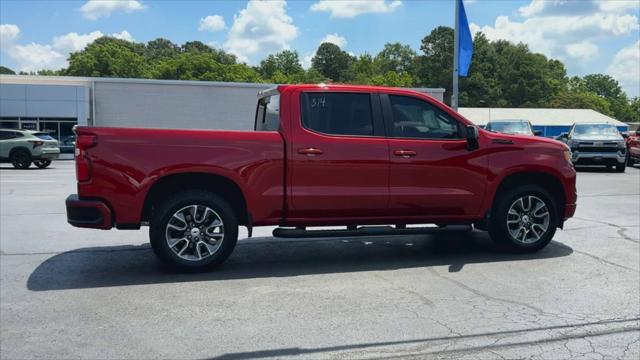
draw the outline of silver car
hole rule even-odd
[[[46,168],[51,164],[52,160],[58,158],[60,151],[58,141],[51,137],[48,133],[35,131],[11,129],[0,129],[0,162],[10,162],[16,168],[21,169],[25,169],[29,168],[32,162],[39,168]]]

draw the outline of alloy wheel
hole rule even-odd
[[[545,202],[538,197],[531,195],[527,195],[519,198],[514,201],[509,208],[507,216],[507,228],[512,238],[518,242],[525,244],[531,244],[540,240],[544,234],[548,231],[550,219],[550,212]]]
[[[177,210],[168,221],[165,232],[165,238],[168,246],[179,258],[189,261],[200,261],[213,255],[219,250],[224,240],[224,225],[221,217],[212,209],[203,205],[190,205]]]

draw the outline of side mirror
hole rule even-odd
[[[540,130],[534,130],[533,132],[535,136],[540,136],[542,133],[542,131]]]
[[[560,135],[556,138],[560,140],[564,140],[568,139],[568,132],[564,132],[560,134]]]
[[[477,127],[476,127],[472,125],[468,125],[465,129],[465,137],[467,141],[467,148],[470,152],[479,148],[479,144],[478,140],[479,134]]]
[[[629,132],[625,132],[627,131],[623,132],[620,133],[623,138],[627,138],[629,136]]]

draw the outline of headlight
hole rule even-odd
[[[572,164],[572,153],[570,149],[566,149],[563,151],[563,155],[565,159],[565,160],[571,164]]]
[[[621,149],[626,148],[626,143],[624,142],[618,142],[617,146]]]

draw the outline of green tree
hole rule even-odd
[[[379,69],[372,56],[368,53],[364,53],[357,57],[351,64],[349,71],[349,78],[351,78],[353,83],[358,84],[373,84],[373,77],[379,74]]]
[[[143,78],[148,77],[148,66],[143,56],[144,49],[144,45],[110,37],[103,37],[96,40],[80,51],[71,54],[69,58],[69,66],[65,72],[67,75],[74,76],[109,77],[134,78]]]
[[[11,69],[7,67],[1,66],[0,67],[0,74],[7,74],[14,75],[17,73]]]
[[[349,68],[354,60],[353,57],[346,52],[340,49],[337,45],[330,43],[322,43],[318,48],[315,55],[312,59],[312,68],[316,69],[321,74],[328,79],[338,82],[344,82],[349,81]]]
[[[385,74],[391,71],[401,73],[414,74],[415,70],[416,52],[408,45],[404,45],[397,42],[395,43],[387,43],[381,52],[376,55],[375,60],[377,66],[380,72]]]
[[[416,59],[416,62],[418,78],[417,85],[429,87],[445,88],[445,102],[450,103],[452,86],[453,55],[454,39],[454,31],[451,27],[440,26],[433,30],[426,36],[422,40],[420,49],[424,54]]]
[[[631,121],[628,122],[633,122],[637,123],[640,122],[640,97],[635,97],[630,101],[629,106],[629,110],[631,117]]]
[[[207,80],[212,80],[213,74],[218,74],[221,72],[218,68],[220,64],[214,61],[210,54],[198,52],[196,53],[182,53],[172,58],[160,62],[155,68],[152,73],[152,78],[164,79],[187,80],[199,80],[207,73]]]
[[[299,82],[295,80],[303,77],[304,70],[301,66],[298,53],[295,51],[285,50],[276,54],[270,54],[266,59],[262,60],[258,69],[259,73],[265,80],[272,79],[272,82],[278,83]],[[277,74],[277,80],[273,77]]]
[[[148,42],[145,47],[144,54],[145,59],[150,61],[155,62],[174,57],[180,53],[180,47],[168,40],[163,38],[158,38]]]
[[[620,121],[631,122],[638,118],[634,116],[629,99],[617,81],[608,75],[602,74],[591,74],[583,77],[584,87],[588,91],[602,97],[608,102],[609,102],[613,117]]]
[[[603,98],[593,93],[589,92],[568,91],[559,95],[554,99],[552,101],[551,105],[555,108],[576,108],[591,109],[606,115],[612,115],[610,104]]]
[[[407,72],[401,72],[389,71],[381,75],[374,75],[370,82],[374,85],[382,86],[401,87],[408,87],[412,86],[413,79]]]

